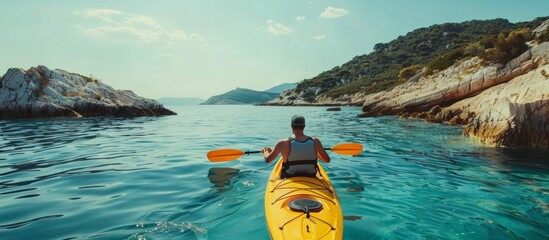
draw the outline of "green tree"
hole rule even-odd
[[[464,58],[465,56],[464,52],[464,48],[459,48],[451,51],[437,58],[426,66],[427,68],[424,74],[425,76],[431,75],[434,71],[438,71],[443,70],[451,66],[457,62],[459,60]]]
[[[387,48],[387,44],[385,43],[378,43],[374,45],[374,51],[381,51],[386,49]]]
[[[549,27],[544,30],[546,31],[544,31],[538,35],[537,35],[536,39],[537,43],[542,43],[548,41],[549,41]]]
[[[409,67],[404,68],[399,72],[398,76],[399,80],[408,79],[416,75],[418,70],[422,67],[421,66],[417,64],[416,64]]]
[[[486,60],[497,63],[504,64],[517,57],[528,49],[526,42],[532,40],[532,33],[530,29],[523,28],[513,31],[508,34],[502,33],[499,34],[497,40],[494,45],[494,48],[487,52],[485,58]]]

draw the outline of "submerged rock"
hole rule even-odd
[[[43,65],[25,70],[12,67],[0,80],[0,118],[26,118],[49,117],[112,116],[139,116],[162,115],[175,115],[175,113],[165,108],[154,100],[141,97],[128,90],[117,90],[95,79],[57,69],[52,71]]]

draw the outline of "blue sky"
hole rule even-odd
[[[417,28],[448,22],[460,22],[475,19],[505,18],[512,22],[529,21],[542,16],[549,16],[549,1],[535,0],[515,1],[508,0],[460,1],[438,0],[405,1],[387,0],[278,0],[274,1],[256,0],[164,0],[160,1],[138,0],[88,0],[84,1],[64,0],[19,0],[15,1],[2,1],[0,11],[0,47],[0,73],[5,73],[10,67],[25,68],[40,65],[92,76],[118,89],[129,89],[147,98],[174,97],[197,97],[206,98],[240,87],[261,90],[286,82],[298,82],[345,63],[355,56],[369,53],[377,42],[388,42]]]

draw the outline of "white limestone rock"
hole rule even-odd
[[[165,108],[154,100],[142,98],[129,91],[116,90],[109,86],[95,79],[57,69],[52,71],[43,65],[26,70],[14,68],[8,70],[1,80],[0,89],[0,118],[25,118],[67,116],[73,117],[88,116],[133,116],[156,115],[171,115],[175,113]]]
[[[535,46],[500,69],[493,65],[483,66],[479,58],[474,58],[455,65],[435,75],[423,78],[416,82],[409,82],[396,87],[392,90],[365,96],[363,108],[364,116],[391,115],[400,115],[406,117],[423,118],[429,121],[466,125],[463,132],[464,135],[473,137],[486,144],[499,147],[540,148],[549,148],[549,64],[549,41]]]

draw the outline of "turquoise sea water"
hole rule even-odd
[[[353,157],[331,154],[333,162],[324,166],[337,190],[346,217],[344,239],[549,239],[549,152],[499,150],[486,147],[460,135],[461,128],[401,119],[394,117],[356,118],[360,108],[345,108],[340,112],[327,112],[323,107],[194,106],[167,106],[179,114],[175,116],[131,118],[101,118],[0,121],[0,239],[268,239],[263,206],[263,195],[267,179],[273,165],[264,163],[260,155],[245,156],[239,160],[222,163],[210,163],[205,156],[208,151],[220,148],[236,148],[244,150],[258,150],[290,135],[289,122],[292,115],[301,114],[307,117],[306,133],[320,138],[326,146],[347,142],[361,142],[365,147],[363,154]]]

